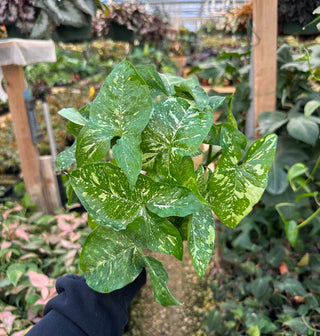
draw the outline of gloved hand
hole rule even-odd
[[[25,336],[119,336],[123,334],[126,325],[128,321],[128,305],[136,295],[146,281],[146,273],[144,269],[132,283],[121,289],[108,293],[99,293],[91,289],[87,284],[83,276],[69,275],[59,278],[56,283],[56,287],[58,295],[49,301],[45,307],[44,312],[44,316]]]

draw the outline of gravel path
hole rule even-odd
[[[212,299],[211,291],[209,285],[213,278],[208,274],[213,267],[213,262],[211,261],[206,275],[203,279],[199,279],[194,270],[186,245],[185,249],[183,263],[173,257],[155,253],[151,254],[163,263],[169,274],[170,279],[167,284],[171,292],[179,301],[185,304],[181,306],[173,306],[163,307],[154,301],[153,291],[149,277],[146,284],[131,305],[130,320],[127,331],[123,336],[195,336],[206,336],[205,332],[201,330],[201,325],[203,318],[203,312]]]

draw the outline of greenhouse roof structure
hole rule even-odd
[[[142,0],[138,1],[130,1],[138,3],[142,5],[150,12],[157,8],[162,12],[167,13],[170,19],[171,25],[176,29],[180,26],[184,26],[189,29],[194,31],[198,30],[203,23],[207,20],[218,19],[230,8],[241,6],[250,1],[246,0]],[[129,1],[119,1],[109,0],[108,3],[110,4],[115,2],[120,3],[124,3]]]

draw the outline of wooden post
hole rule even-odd
[[[5,85],[8,96],[9,105],[20,158],[21,164],[21,168],[27,192],[28,192],[40,211],[47,212],[47,209],[42,187],[42,184],[38,154],[36,147],[32,142],[31,134],[26,110],[24,97],[25,81],[23,67],[19,65],[4,65],[2,69],[5,81]]]
[[[40,159],[40,167],[43,186],[44,194],[46,202],[47,210],[49,213],[53,213],[59,207],[61,207],[61,202],[59,188],[55,172],[53,165],[52,156],[48,155],[44,156],[40,156],[39,161]]]
[[[278,27],[277,18],[277,10],[278,0],[253,0],[253,32],[254,66],[254,124],[256,129],[258,125],[258,115],[263,112],[268,111],[274,111],[276,108],[276,94],[277,72],[277,31]],[[254,136],[259,137],[259,133],[256,131]]]

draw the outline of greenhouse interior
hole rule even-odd
[[[0,336],[82,336],[207,336],[320,335],[320,0],[143,0],[139,1],[65,0],[0,0]]]

